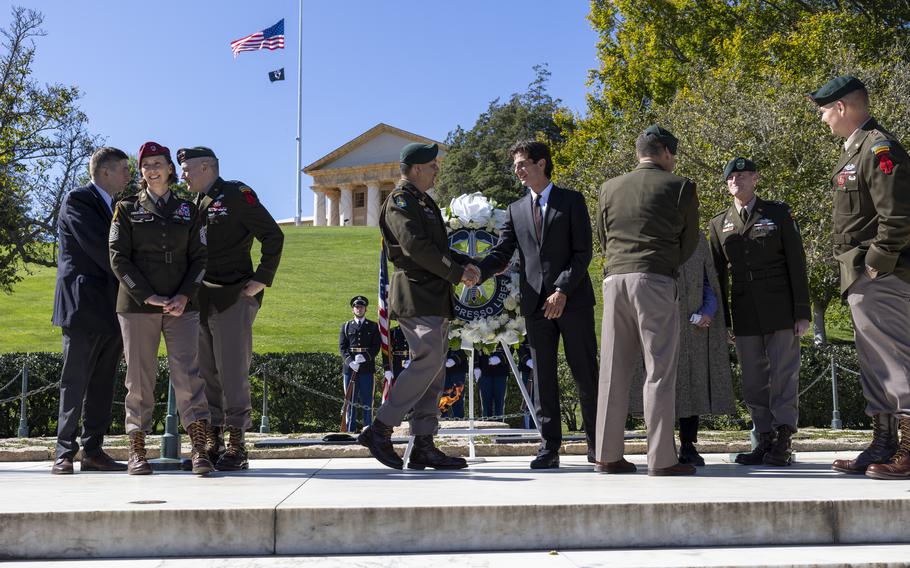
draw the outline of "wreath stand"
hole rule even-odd
[[[475,427],[474,404],[474,381],[473,377],[475,352],[473,344],[462,343],[462,349],[468,351],[469,359],[468,373],[466,377],[468,383],[468,428],[440,430],[439,435],[444,436],[456,436],[467,437],[469,441],[469,459],[473,463],[485,462],[485,458],[476,458],[475,443],[475,437],[483,435],[505,435],[521,437],[532,437],[542,440],[541,428],[529,394],[521,378],[510,348],[504,341],[500,341],[505,356],[535,426],[536,430],[505,428],[489,428],[481,429]],[[414,445],[414,436],[410,435],[402,460],[407,464]]]

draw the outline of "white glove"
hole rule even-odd
[[[366,358],[361,354],[357,354],[355,357],[354,361],[358,363],[362,363],[366,362]]]
[[[489,359],[489,364],[492,366],[499,365],[501,361],[500,357],[496,355],[492,355]]]
[[[387,380],[391,381],[393,378],[393,374],[391,370],[386,370],[384,373],[384,378]]]
[[[351,362],[349,366],[355,373],[359,371],[360,363],[355,360],[356,361]]]
[[[481,377],[482,373],[481,369],[479,368],[475,368],[474,370],[474,374],[475,380],[479,379]]]
[[[404,368],[408,368],[410,364],[410,359],[405,359],[402,363],[402,367]]]
[[[534,367],[534,363],[533,359],[528,359],[527,363],[526,364],[528,368],[533,369]]]
[[[449,357],[446,361],[445,366],[446,368],[450,368],[454,366],[456,364],[455,363],[454,359],[450,358]]]

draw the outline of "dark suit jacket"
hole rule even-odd
[[[115,311],[118,282],[111,269],[108,247],[108,237],[112,215],[103,199],[93,185],[72,189],[64,198],[58,216],[58,259],[53,316],[53,325],[95,333],[119,335],[120,331]]]
[[[550,193],[543,221],[542,242],[538,242],[534,225],[532,192],[509,205],[507,219],[498,243],[479,264],[484,280],[506,267],[518,248],[521,270],[520,276],[521,312],[526,317],[535,312],[541,301],[541,296],[548,297],[558,286],[567,296],[566,311],[595,305],[594,293],[588,270],[592,257],[592,230],[588,211],[582,193],[561,188],[554,185]]]

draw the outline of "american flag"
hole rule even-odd
[[[274,50],[279,49],[283,49],[285,45],[284,38],[284,19],[281,19],[278,23],[262,31],[254,33],[245,37],[231,42],[231,48],[235,58],[240,52],[249,51],[254,51],[264,49]]]
[[[378,284],[378,320],[381,342],[381,352],[385,370],[391,370],[390,328],[388,310],[388,285],[387,257],[383,239],[380,242],[381,247],[380,264]],[[382,394],[382,401],[385,402],[387,398],[392,385],[392,381],[384,380]]]

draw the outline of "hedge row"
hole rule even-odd
[[[329,432],[338,430],[342,393],[340,373],[341,360],[338,355],[325,353],[254,354],[251,370],[254,428],[258,428],[261,418],[263,387],[267,383],[269,428],[274,432]],[[823,348],[803,347],[800,381],[801,391],[820,375],[825,375],[800,398],[800,426],[830,427],[832,413],[830,374],[831,356],[841,366],[856,370],[856,355],[853,345],[831,345]],[[60,353],[0,354],[0,387],[12,380],[27,363],[30,391],[57,382],[62,361]],[[845,428],[868,428],[871,422],[864,412],[865,405],[857,375],[838,370],[838,388],[841,417]],[[55,436],[58,408],[58,388],[51,388],[27,399],[29,434],[33,436]],[[559,366],[563,421],[571,431],[579,429],[577,394],[568,367],[563,359]],[[157,403],[154,414],[154,431],[162,432],[166,410],[168,371],[166,358],[159,358],[158,365]],[[740,401],[738,415],[730,417],[703,417],[704,427],[718,429],[747,429],[751,427],[745,408]],[[125,389],[123,382],[125,368],[121,360],[115,394],[111,434],[123,434]],[[20,417],[19,400],[0,405],[0,437],[16,436]],[[515,381],[509,380],[505,414],[516,414],[522,411],[521,397]],[[735,354],[731,348],[735,393],[741,397],[741,380]],[[20,388],[18,380],[0,392],[0,400],[18,395]],[[629,427],[640,427],[640,420],[630,418]],[[520,426],[521,418],[507,420],[513,426]],[[479,396],[475,400],[479,414]],[[382,378],[377,374],[377,386]]]

